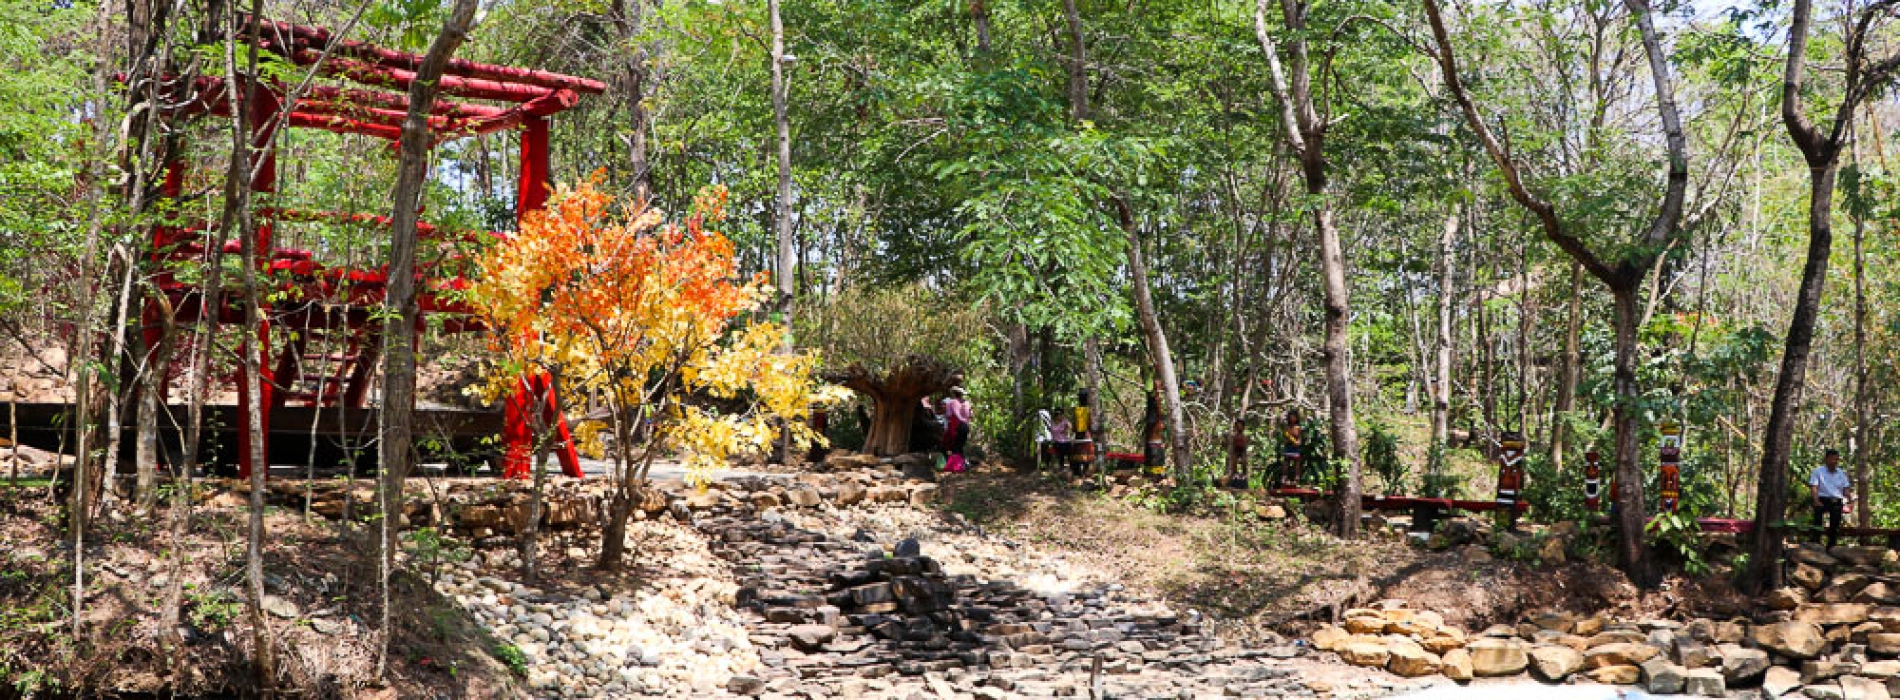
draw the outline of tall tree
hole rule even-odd
[[[1900,6],[1891,0],[1879,0],[1857,8],[1850,2],[1845,13],[1841,91],[1830,123],[1818,125],[1808,116],[1807,66],[1814,0],[1796,0],[1793,7],[1781,89],[1780,116],[1792,142],[1801,154],[1809,172],[1808,245],[1800,283],[1784,343],[1784,349],[1765,434],[1758,478],[1754,538],[1750,547],[1749,573],[1744,588],[1755,592],[1780,585],[1782,541],[1780,524],[1787,506],[1793,432],[1803,398],[1816,323],[1824,290],[1833,240],[1832,209],[1841,155],[1852,144],[1856,112],[1861,102],[1887,88],[1900,70],[1900,51],[1879,58],[1869,54]]]
[[[416,283],[417,228],[428,169],[432,138],[428,121],[442,74],[453,55],[466,39],[479,3],[475,0],[457,0],[417,69],[408,91],[408,107],[400,135],[398,177],[394,192],[386,306],[391,310],[384,327],[383,427],[380,449],[381,473],[378,497],[383,517],[379,568],[383,598],[381,616],[382,643],[377,665],[377,677],[384,675],[389,640],[392,633],[389,588],[403,505],[403,486],[414,465],[413,413],[416,395],[416,370],[415,337],[419,311]]]
[[[1503,177],[1514,200],[1538,219],[1544,235],[1611,291],[1614,304],[1614,404],[1619,560],[1631,578],[1647,583],[1651,577],[1642,536],[1646,522],[1638,454],[1639,389],[1637,380],[1638,326],[1641,319],[1639,300],[1643,284],[1666,248],[1681,235],[1680,221],[1688,182],[1687,145],[1675,103],[1667,56],[1646,0],[1623,1],[1636,23],[1648,61],[1667,153],[1667,172],[1657,212],[1641,236],[1614,258],[1600,257],[1545,196],[1532,191],[1517,156],[1491,129],[1462,82],[1450,37],[1437,0],[1424,0],[1434,42],[1434,54],[1449,92]]]
[[[1324,297],[1325,325],[1323,350],[1330,417],[1330,432],[1334,457],[1347,463],[1347,478],[1338,491],[1340,517],[1336,530],[1341,537],[1357,536],[1361,510],[1361,463],[1353,411],[1352,372],[1348,334],[1351,312],[1343,248],[1328,191],[1328,166],[1324,146],[1330,122],[1317,107],[1309,58],[1307,17],[1310,7],[1304,0],[1281,0],[1281,18],[1288,33],[1287,62],[1290,72],[1282,67],[1280,50],[1267,24],[1269,0],[1256,0],[1253,17],[1256,37],[1268,63],[1271,92],[1278,105],[1285,139],[1297,159],[1320,245],[1320,268]]]

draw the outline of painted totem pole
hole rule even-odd
[[[1073,472],[1079,475],[1086,473],[1095,461],[1095,446],[1092,438],[1090,405],[1092,396],[1088,389],[1078,391],[1077,404],[1073,410],[1072,433],[1072,440],[1070,444],[1070,459]]]
[[[1501,436],[1496,501],[1497,507],[1506,514],[1506,522],[1515,524],[1517,504],[1523,499],[1521,492],[1524,485],[1524,475],[1523,462],[1526,444],[1524,438],[1516,432],[1506,432]]]
[[[1659,497],[1661,510],[1668,512],[1676,512],[1679,503],[1681,486],[1680,481],[1679,464],[1682,442],[1682,431],[1679,424],[1669,420],[1658,427],[1661,434],[1659,449]]]
[[[1600,506],[1600,493],[1601,475],[1600,454],[1595,451],[1587,451],[1585,455],[1585,467],[1584,496],[1586,508],[1592,511],[1598,510]]]

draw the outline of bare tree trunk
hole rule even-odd
[[[1867,385],[1868,373],[1865,356],[1866,336],[1866,300],[1864,286],[1864,267],[1863,244],[1865,222],[1859,211],[1853,211],[1854,281],[1854,359],[1855,385],[1854,408],[1855,415],[1854,462],[1854,481],[1860,502],[1855,505],[1858,526],[1864,528],[1872,527],[1871,484],[1868,479],[1867,455],[1870,451],[1867,419],[1869,398]]]
[[[628,164],[632,172],[634,198],[636,202],[649,203],[652,196],[652,179],[648,153],[647,134],[649,126],[649,113],[645,100],[646,84],[650,74],[649,46],[637,43],[644,24],[646,10],[642,0],[612,0],[611,9],[618,37],[621,43],[620,50],[625,52],[624,86],[618,91],[628,104]]]
[[[1087,63],[1086,46],[1084,38],[1082,21],[1076,0],[1063,0],[1064,13],[1071,39],[1070,46],[1068,92],[1072,119],[1077,122],[1086,121],[1090,113],[1089,92],[1086,71]]]
[[[1580,336],[1582,321],[1581,307],[1583,267],[1573,262],[1571,290],[1567,313],[1566,332],[1558,381],[1556,400],[1552,416],[1550,458],[1554,473],[1563,471],[1568,438],[1568,414],[1574,410],[1576,393],[1581,375]]]
[[[1440,285],[1437,309],[1437,326],[1434,344],[1434,371],[1431,386],[1431,411],[1432,469],[1437,470],[1443,467],[1443,451],[1449,448],[1449,425],[1452,354],[1452,335],[1455,276],[1454,250],[1461,216],[1458,206],[1454,205],[1446,217],[1438,245],[1440,264]]]
[[[427,120],[439,86],[439,79],[456,49],[465,41],[478,5],[477,0],[458,0],[416,71],[408,96],[408,107],[399,142],[399,171],[393,199],[393,220],[386,306],[394,311],[384,328],[383,432],[380,447],[381,469],[378,497],[382,515],[379,574],[383,600],[381,615],[381,641],[375,677],[384,676],[389,640],[392,635],[389,584],[400,527],[403,485],[413,466],[413,415],[416,386],[415,334],[419,315],[416,284],[417,223],[427,172],[431,139]]]
[[[1793,432],[1803,398],[1808,360],[1825,283],[1832,243],[1831,214],[1840,156],[1852,139],[1855,114],[1861,101],[1885,88],[1900,70],[1900,53],[1875,61],[1866,55],[1870,38],[1887,28],[1878,19],[1891,8],[1872,3],[1847,26],[1842,96],[1827,132],[1817,129],[1805,112],[1803,85],[1813,1],[1795,0],[1789,32],[1789,45],[1782,83],[1781,116],[1791,140],[1804,157],[1810,173],[1809,244],[1767,424],[1760,467],[1754,537],[1750,550],[1750,569],[1744,588],[1752,594],[1780,585],[1782,536],[1776,524],[1785,516]],[[1865,482],[1855,484],[1865,491]]]
[[[777,187],[774,210],[774,228],[777,246],[776,281],[780,296],[780,309],[788,331],[786,349],[791,350],[790,332],[796,261],[791,216],[792,181],[789,124],[787,113],[787,88],[785,75],[784,29],[778,0],[769,0],[768,5],[771,29],[771,92],[776,138]]]
[[[1266,18],[1269,0],[1257,0],[1254,10],[1255,33],[1269,67],[1270,88],[1278,104],[1287,140],[1298,159],[1307,194],[1315,200],[1314,223],[1320,246],[1320,264],[1325,303],[1325,337],[1323,346],[1327,384],[1327,398],[1334,458],[1346,461],[1347,478],[1339,489],[1340,513],[1338,535],[1351,538],[1357,535],[1361,509],[1361,464],[1353,415],[1349,338],[1350,306],[1342,244],[1326,192],[1328,174],[1324,146],[1327,124],[1316,108],[1307,61],[1304,20],[1306,8],[1303,2],[1282,2],[1282,18],[1294,38],[1288,45],[1290,71],[1282,68],[1278,47],[1268,29]]]
[[[1645,524],[1643,479],[1638,462],[1639,437],[1637,422],[1641,412],[1635,401],[1639,393],[1636,374],[1638,321],[1640,317],[1636,287],[1613,289],[1615,361],[1614,382],[1616,402],[1613,408],[1616,462],[1615,472],[1617,517],[1620,532],[1618,558],[1627,573],[1641,585],[1647,586],[1650,575],[1642,537]]]
[[[973,22],[977,39],[977,53],[986,55],[991,49],[990,24],[990,15],[986,0],[969,0],[969,9]]]
[[[1136,223],[1130,209],[1124,200],[1118,197],[1115,201],[1122,226],[1127,237],[1130,272],[1139,318],[1145,332],[1169,413],[1169,433],[1176,483],[1187,484],[1193,466],[1188,447],[1185,417],[1173,358],[1164,330],[1160,324],[1152,301]]]

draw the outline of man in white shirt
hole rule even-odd
[[[1827,520],[1826,540],[1828,548],[1832,549],[1836,544],[1843,517],[1845,504],[1853,499],[1853,487],[1848,474],[1839,467],[1840,457],[1838,450],[1829,449],[1825,452],[1824,465],[1813,472],[1808,481],[1813,497],[1815,526],[1821,526],[1824,515]]]

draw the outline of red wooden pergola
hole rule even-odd
[[[150,254],[157,270],[156,286],[180,321],[195,321],[210,309],[225,323],[246,324],[244,301],[214,290],[208,304],[206,289],[175,273],[181,263],[217,265],[220,255],[241,254],[250,245],[258,265],[285,294],[264,312],[256,331],[262,393],[260,412],[267,433],[272,409],[290,405],[364,407],[380,349],[382,322],[372,313],[385,302],[387,266],[345,269],[326,267],[309,251],[274,246],[272,229],[277,222],[320,222],[379,227],[391,226],[388,216],[261,208],[255,236],[248,240],[225,239],[208,251],[204,241],[217,222],[156,226]],[[241,92],[232,95],[224,78],[204,78],[179,90],[165,116],[174,119],[197,114],[235,115],[235,109],[245,109],[252,143],[252,191],[270,193],[278,189],[274,136],[281,127],[310,128],[398,141],[410,105],[407,94],[422,56],[337,37],[325,29],[258,19],[238,39],[339,84],[296,86],[252,74],[236,77]],[[549,118],[576,105],[580,96],[603,93],[604,83],[586,78],[456,59],[449,61],[427,119],[432,146],[454,139],[509,130],[521,133],[516,218],[545,206],[549,193]],[[537,409],[559,429],[559,455],[565,472],[581,477],[573,445],[553,394],[543,379],[524,378],[505,406],[503,471],[514,478],[527,475],[532,438],[527,419]],[[443,293],[468,286],[466,278],[425,264],[418,268],[421,310],[451,333],[481,328],[469,309]],[[247,395],[239,390],[240,474],[247,477],[253,468]],[[156,346],[166,304],[153,297],[142,308],[147,347]],[[176,159],[165,164],[164,198],[179,197],[187,165]],[[307,353],[312,339],[338,340],[343,352],[315,355]],[[446,233],[420,223],[418,236],[439,241]],[[283,333],[273,361],[273,327],[290,331]]]

